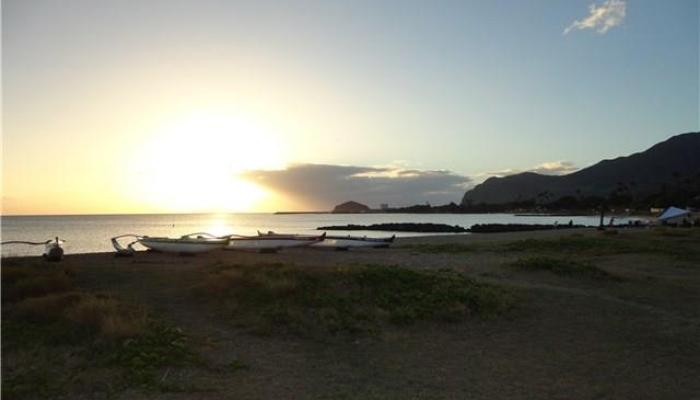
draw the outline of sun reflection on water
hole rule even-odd
[[[212,219],[208,222],[205,231],[214,235],[219,236],[230,234],[234,233],[233,225],[228,221],[224,215],[212,215]]]

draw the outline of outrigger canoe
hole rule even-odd
[[[366,248],[388,248],[393,242],[395,238],[395,235],[384,238],[372,238],[364,236],[363,237],[355,236],[337,236],[336,235],[328,237],[328,243],[320,243],[318,247],[328,246],[343,249],[368,247]]]
[[[352,248],[388,248],[393,242],[395,238],[395,235],[384,238],[374,238],[363,236],[346,236],[333,235],[329,236],[325,236],[325,240],[312,245],[312,247],[319,248],[333,248],[339,250],[346,250]],[[309,235],[291,234],[280,234],[270,231],[266,233],[258,231],[258,235],[261,237],[286,237],[290,236],[297,237],[309,237]]]
[[[230,236],[228,244],[224,249],[229,250],[254,251],[261,252],[274,252],[285,248],[289,248],[310,246],[324,241],[326,234],[311,236],[287,235],[278,235],[278,234],[266,236],[267,235],[249,236]]]
[[[153,237],[130,234],[122,235],[112,238],[112,244],[116,251],[118,256],[131,256],[136,252],[134,245],[138,243],[151,250],[163,252],[186,254],[194,254],[207,252],[219,249],[260,252],[275,252],[285,248],[308,246],[323,241],[326,234],[307,237],[299,237],[287,235],[281,235],[273,237],[268,237],[233,235],[216,236],[203,232],[187,234],[179,238]],[[131,237],[135,239],[126,246],[122,246],[119,240],[126,237]]]
[[[111,239],[113,246],[119,255],[124,256],[131,255],[135,252],[134,245],[138,243],[151,250],[161,252],[185,254],[194,254],[203,253],[219,249],[223,249],[228,243],[228,237],[214,237],[208,234],[196,233],[183,236],[179,238],[157,237],[143,236],[131,234],[117,236]],[[118,242],[119,238],[132,237],[136,239],[124,247]]]
[[[60,261],[63,259],[64,251],[62,245],[66,242],[55,236],[55,240],[51,239],[43,242],[19,241],[9,241],[1,242],[0,245],[12,245],[16,244],[29,245],[44,245],[44,252],[41,256],[48,261]]]

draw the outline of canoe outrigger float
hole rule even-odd
[[[41,256],[48,261],[61,261],[63,258],[64,251],[61,245],[66,242],[56,237],[52,239],[42,242],[18,241],[9,241],[1,242],[0,245],[20,244],[31,245],[44,245],[44,252]]]
[[[134,245],[138,243],[151,250],[162,252],[185,254],[194,254],[207,252],[220,249],[259,252],[275,252],[285,248],[308,246],[324,240],[326,234],[307,237],[299,237],[287,235],[268,237],[233,235],[217,236],[204,232],[199,232],[186,235],[179,238],[153,237],[131,234],[121,235],[111,239],[112,244],[118,256],[132,256],[136,251]],[[118,240],[126,237],[131,237],[135,239],[125,247],[120,244]]]
[[[388,248],[393,242],[395,238],[395,235],[384,238],[374,238],[363,236],[349,236],[332,235],[330,236],[325,236],[325,240],[311,245],[315,248],[332,248],[338,250],[347,250],[351,248]],[[314,237],[309,235],[289,234],[281,234],[270,231],[266,233],[258,231],[258,235],[261,237],[296,237],[300,238],[307,237]]]

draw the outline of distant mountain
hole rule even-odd
[[[369,207],[363,204],[353,201],[347,201],[347,202],[337,205],[333,209],[332,213],[363,213],[371,211]]]
[[[570,196],[576,199],[587,197],[609,198],[613,196],[625,196],[636,199],[652,196],[680,188],[684,190],[700,190],[700,132],[692,132],[675,136],[642,152],[610,160],[604,160],[596,164],[567,175],[559,176],[551,176],[528,172],[497,178],[490,178],[465,193],[462,202],[463,206],[483,204],[502,204],[534,201],[539,204],[551,203],[566,196]]]

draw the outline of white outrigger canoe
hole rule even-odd
[[[351,248],[388,248],[393,242],[395,238],[395,235],[384,238],[372,238],[364,236],[344,236],[334,235],[330,236],[326,235],[324,240],[313,244],[312,247],[317,248],[332,248],[338,250],[347,250]],[[290,236],[297,237],[309,237],[309,235],[291,234],[280,234],[270,231],[266,233],[258,231],[258,235],[261,237],[286,237]]]
[[[169,253],[190,254],[194,254],[203,253],[219,249],[223,249],[228,243],[228,237],[214,237],[208,234],[202,233],[195,233],[176,238],[143,236],[131,234],[117,236],[111,239],[113,246],[117,252],[117,255],[124,256],[133,255],[135,251],[134,246],[137,242],[150,250]],[[118,242],[119,238],[132,237],[136,239],[124,247]]]
[[[287,235],[281,235],[273,237],[245,236],[237,235],[216,236],[203,232],[187,234],[179,238],[153,237],[131,234],[121,235],[111,239],[112,244],[118,256],[132,256],[136,251],[134,245],[138,243],[151,250],[162,252],[185,254],[194,254],[207,252],[220,249],[257,252],[275,252],[285,248],[308,246],[323,241],[326,234],[306,237],[299,237]],[[135,238],[125,247],[120,244],[118,240],[127,237]]]
[[[310,246],[319,243],[323,242],[326,236],[324,232],[324,234],[312,236],[286,235],[276,235],[240,236],[230,236],[228,244],[224,249],[228,250],[253,251],[262,252],[274,252],[286,248],[290,248]]]
[[[66,242],[55,236],[55,240],[51,239],[43,242],[19,241],[10,241],[0,242],[0,245],[11,245],[15,244],[32,245],[44,245],[44,252],[41,256],[48,261],[60,261],[63,259],[64,251],[62,245]]]
[[[364,236],[363,237],[346,235],[348,236],[338,236],[334,235],[328,237],[327,241],[318,244],[317,247],[333,247],[337,249],[364,248],[388,248],[393,242],[395,238],[395,235],[385,238],[372,238]]]

